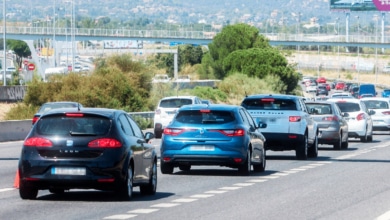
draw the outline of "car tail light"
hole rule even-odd
[[[236,163],[240,163],[244,160],[241,158],[234,158],[234,162]]]
[[[261,101],[264,102],[274,102],[275,99],[273,98],[262,98]]]
[[[240,136],[244,136],[245,134],[245,130],[243,129],[231,129],[227,130],[211,130],[209,131],[214,131],[219,132],[227,136],[231,137]]]
[[[47,139],[38,137],[33,137],[25,140],[23,145],[29,147],[51,147],[53,146],[51,141]]]
[[[385,111],[381,113],[384,115],[390,115],[390,111]]]
[[[203,113],[209,113],[212,111],[209,109],[201,109],[200,112]]]
[[[115,181],[115,179],[113,178],[103,178],[96,180],[101,183],[111,183]]]
[[[301,116],[289,116],[289,122],[297,122],[301,121]]]
[[[338,117],[336,116],[329,116],[327,117],[323,117],[322,120],[325,121],[338,121]]]
[[[39,117],[38,116],[34,116],[32,120],[32,122],[33,126],[36,122],[37,120],[38,122]]]
[[[65,115],[68,117],[82,117],[85,115],[82,113],[66,113]]]
[[[102,139],[97,139],[92,141],[88,143],[88,147],[95,148],[118,148],[122,147],[122,143],[119,141],[113,138],[100,138]]]
[[[358,121],[366,119],[365,118],[365,114],[363,113],[359,113],[361,114],[358,114],[356,118]]]

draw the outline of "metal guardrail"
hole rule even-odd
[[[155,112],[153,111],[149,111],[151,112],[129,112],[128,114],[133,118],[138,116],[139,117],[145,118],[148,119],[154,119],[154,116]]]

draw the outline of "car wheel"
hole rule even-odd
[[[340,150],[342,145],[342,134],[340,134],[339,137],[338,141],[335,143],[333,145],[334,150]]]
[[[304,134],[303,139],[300,145],[300,146],[297,147],[296,152],[296,158],[299,160],[306,160],[307,158],[308,144],[308,140],[306,132],[305,135]]]
[[[254,171],[257,172],[261,172],[265,171],[266,163],[266,151],[264,150],[263,149],[261,164],[254,164],[253,167]]]
[[[249,150],[248,150],[246,159],[245,159],[244,163],[239,166],[238,170],[241,175],[245,175],[246,176],[250,174],[251,166],[251,155]]]
[[[160,169],[162,174],[172,174],[174,169],[173,165],[165,163],[166,162],[161,161],[160,164]]]
[[[348,147],[348,140],[345,142],[343,142],[341,148],[343,149],[347,149]]]
[[[361,142],[367,142],[368,138],[367,134],[367,130],[366,128],[365,135],[360,137]]]
[[[180,165],[179,168],[181,171],[190,171],[191,167],[191,165]]]
[[[140,186],[140,190],[141,194],[146,195],[153,195],[156,193],[157,185],[157,165],[156,161],[154,161],[151,169],[151,173],[149,181],[147,185],[142,185]]]
[[[314,142],[310,148],[308,150],[308,157],[315,158],[318,156],[318,136],[317,133],[314,141]]]
[[[158,129],[156,129],[154,130],[155,138],[161,138],[162,136],[162,130]]]
[[[133,169],[131,165],[128,166],[128,167],[125,181],[123,182],[119,192],[119,194],[124,200],[128,200],[131,199],[133,192]]]
[[[23,181],[20,181],[19,192],[21,198],[23,199],[27,199],[32,200],[36,199],[36,198],[38,194],[38,189],[34,187],[30,186]]]

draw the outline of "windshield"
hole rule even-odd
[[[179,108],[184,105],[188,105],[192,104],[192,99],[189,99],[178,98],[174,99],[171,99],[161,100],[160,105],[160,107],[167,108]]]
[[[360,106],[358,103],[339,102],[337,103],[336,103],[340,109],[342,113],[343,112],[354,112],[361,111]]]
[[[247,99],[243,101],[242,106],[247,109],[252,110],[297,110],[297,107],[294,101],[289,99],[276,99],[272,98],[272,99],[265,98],[261,99],[262,98],[258,99]]]
[[[388,102],[384,101],[376,100],[365,100],[362,102],[364,102],[367,108],[372,109],[388,109],[389,107]]]
[[[176,121],[183,123],[194,124],[222,124],[231,122],[235,120],[234,114],[228,111],[220,111],[212,110],[208,112],[203,112],[200,110],[189,110],[187,111],[180,111],[176,117]]]

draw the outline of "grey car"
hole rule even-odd
[[[317,122],[319,130],[318,139],[319,144],[333,145],[333,148],[337,150],[342,149],[348,149],[348,125],[347,121],[343,118],[342,113],[339,108],[335,103],[323,101],[321,102],[306,102],[307,108],[313,119]]]

